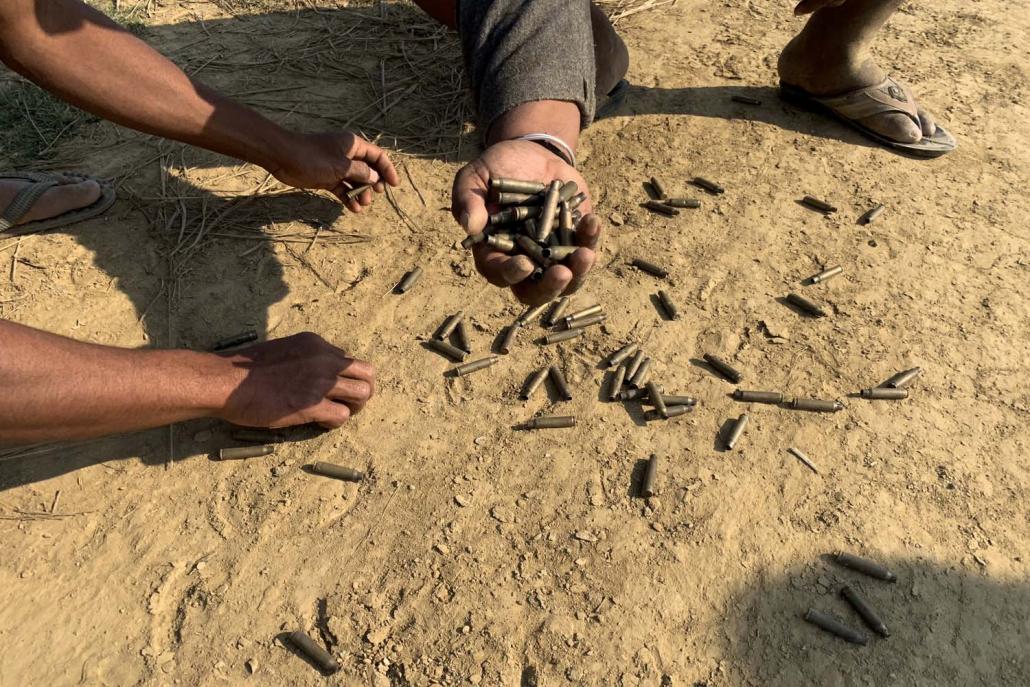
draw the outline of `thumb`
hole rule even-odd
[[[476,234],[482,232],[487,225],[488,215],[486,204],[487,191],[485,182],[472,166],[465,166],[455,177],[452,193],[452,214],[455,219],[468,234]]]
[[[379,173],[363,162],[352,159],[343,174],[344,180],[353,186],[368,185],[374,184],[380,181]]]

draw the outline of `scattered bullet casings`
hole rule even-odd
[[[728,380],[734,383],[739,383],[742,379],[742,374],[725,361],[718,357],[709,353],[705,353],[702,358],[713,368]]]
[[[439,340],[446,340],[454,331],[460,322],[462,322],[464,315],[463,311],[458,311],[458,312],[448,317],[443,323],[436,333],[433,338]]]
[[[922,371],[920,367],[916,367],[898,373],[894,375],[880,385],[881,387],[896,388],[900,389],[906,387],[916,378],[920,375]]]
[[[629,381],[629,385],[633,387],[639,388],[644,386],[652,363],[652,359],[646,356],[637,368]]]
[[[827,269],[817,274],[812,276],[808,279],[808,283],[815,284],[828,280],[843,273],[843,267],[838,265]]]
[[[622,363],[616,367],[612,374],[610,386],[608,393],[608,400],[612,402],[616,401],[620,397],[621,389],[625,380],[628,363]]]
[[[627,379],[631,379],[646,357],[643,351],[637,349],[630,361],[627,370]]]
[[[690,405],[676,405],[674,406],[667,406],[667,414],[664,418],[655,410],[650,410],[645,413],[645,421],[651,421],[661,419],[669,419],[685,414],[693,410],[694,406]]]
[[[250,446],[221,449],[218,455],[218,460],[234,460],[245,459],[264,456],[274,453],[275,447],[271,445],[262,445],[260,446]]]
[[[679,319],[679,314],[678,309],[674,303],[671,300],[667,292],[663,290],[659,290],[657,295],[662,308],[667,316],[670,320],[675,320]]]
[[[530,308],[517,319],[515,325],[523,326],[540,315],[551,303],[544,303]]]
[[[435,351],[447,356],[458,362],[463,362],[466,358],[468,353],[447,341],[435,339],[431,339],[426,342],[426,345]]]
[[[528,378],[520,395],[521,400],[528,400],[541,385],[548,374],[548,368],[541,368],[532,374]]]
[[[738,401],[747,402],[778,404],[783,402],[783,394],[779,392],[759,391],[737,389],[733,393],[733,398]]]
[[[545,184],[539,182],[502,178],[491,178],[490,183],[490,188],[497,192],[535,194],[544,190]]]
[[[353,200],[357,198],[362,195],[365,191],[369,191],[373,189],[373,185],[362,185],[348,191],[345,195],[348,200]]]
[[[257,331],[252,330],[247,331],[218,341],[212,348],[213,351],[220,351],[232,348],[256,341],[258,337]]]
[[[512,324],[506,328],[504,336],[499,344],[498,349],[500,353],[505,355],[509,354],[518,331],[521,327],[517,324]]]
[[[521,428],[528,429],[565,428],[575,427],[577,419],[573,416],[546,416],[534,418],[523,424]]]
[[[468,353],[472,352],[468,331],[464,319],[458,322],[455,331],[455,340],[456,338],[458,348]]]
[[[860,397],[872,400],[893,400],[904,399],[908,397],[908,390],[904,389],[885,387],[874,387],[860,390]]]
[[[695,209],[700,208],[701,204],[699,200],[690,198],[669,198],[663,202],[670,207],[677,208]]]
[[[693,184],[713,194],[721,194],[725,192],[725,190],[721,185],[701,177],[695,177],[692,181]]]
[[[647,463],[640,489],[641,496],[647,498],[654,496],[656,492],[656,487],[658,462],[658,458],[656,454],[651,454]]]
[[[668,216],[676,216],[679,214],[679,210],[661,201],[655,200],[650,200],[643,204],[643,208]]]
[[[871,560],[847,553],[841,552],[837,552],[834,556],[835,561],[843,566],[875,578],[890,582],[896,582],[897,578],[895,574],[882,565]]]
[[[786,301],[810,315],[817,317],[824,317],[828,315],[825,310],[815,303],[806,298],[795,293],[789,293],[786,297]]]
[[[660,278],[664,278],[668,276],[668,271],[661,267],[644,259],[636,258],[630,264],[640,270]]]
[[[346,481],[355,482],[363,481],[365,475],[360,471],[330,463],[324,462],[316,462],[311,465],[311,471],[316,474]]]
[[[581,319],[573,320],[567,324],[567,329],[585,329],[594,325],[600,324],[606,321],[607,317],[605,314],[597,314]]]
[[[565,259],[574,253],[580,247],[569,245],[559,245],[541,249],[542,256],[555,262],[559,262]]]
[[[662,184],[656,177],[652,176],[650,179],[650,185],[655,194],[655,200],[663,200],[668,197]]]
[[[453,368],[454,376],[464,376],[486,368],[498,362],[499,358],[496,356],[491,356],[486,358],[463,364]]]
[[[817,468],[805,454],[798,449],[793,447],[786,449],[806,466],[818,475],[819,470]]]
[[[882,204],[878,204],[866,212],[859,218],[858,223],[862,225],[867,225],[873,222],[881,215],[885,208]]]
[[[572,400],[572,395],[565,377],[561,370],[556,366],[549,367],[549,375],[560,398],[565,401]]]
[[[474,245],[485,242],[487,238],[487,234],[484,232],[479,232],[479,233],[466,236],[461,242],[461,246],[466,249],[470,249]]]
[[[559,200],[559,195],[562,188],[562,182],[559,180],[554,180],[547,188],[537,221],[537,232],[535,238],[538,241],[546,241],[552,230]]]
[[[749,96],[739,95],[734,95],[730,97],[732,101],[739,103],[757,106],[761,104],[761,100]]]
[[[647,397],[650,403],[655,409],[658,414],[663,418],[668,418],[667,408],[661,391],[656,382],[651,381],[646,384]]]
[[[840,401],[834,400],[810,399],[795,398],[787,404],[791,409],[819,412],[836,412],[842,410],[844,406]]]
[[[339,670],[340,666],[330,653],[317,644],[303,632],[299,631],[294,631],[289,636],[289,640],[292,645],[310,659],[322,670],[328,673],[333,673]]]
[[[422,267],[415,267],[407,273],[397,285],[395,288],[395,293],[402,294],[411,289],[421,276],[423,272]]]
[[[878,615],[872,608],[855,590],[848,586],[844,586],[840,592],[841,596],[850,604],[863,620],[870,629],[884,637],[889,637],[890,633],[884,622],[880,619]]]
[[[806,621],[838,637],[854,644],[865,645],[868,640],[866,636],[859,632],[847,626],[837,618],[829,614],[824,613],[815,609],[808,609],[804,616]]]
[[[638,351],[638,344],[634,343],[629,343],[616,351],[609,356],[604,365],[609,368],[614,367]]]
[[[801,202],[808,207],[829,215],[837,211],[836,207],[819,199],[806,195]]]
[[[232,431],[232,437],[234,440],[258,443],[265,443],[282,441],[283,436],[280,432],[258,429],[243,428]]]
[[[732,450],[735,446],[749,421],[749,417],[746,413],[739,416],[735,423],[731,426],[725,439],[725,444],[727,448]]]
[[[514,240],[510,236],[502,235],[492,235],[486,238],[486,244],[503,253],[509,253],[513,251],[516,245]]]
[[[619,395],[619,400],[627,401],[632,400],[638,400],[645,401],[648,397],[648,391],[645,386],[640,388],[626,389],[621,391]],[[661,385],[658,385],[658,392],[663,392]],[[629,368],[629,364],[627,362],[627,368]]]
[[[546,323],[549,325],[553,325],[560,321],[571,302],[571,296],[563,296],[557,300],[546,318]]]
[[[543,339],[543,343],[547,345],[573,339],[579,337],[584,333],[584,329],[578,328],[574,329],[569,329],[547,334]]]

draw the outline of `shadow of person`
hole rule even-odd
[[[794,566],[781,575],[758,579],[731,599],[724,638],[726,656],[741,675],[731,681],[736,684],[761,684],[770,687],[806,685],[1024,685],[1030,682],[1030,581],[1024,576],[992,575],[989,567],[980,567],[971,554],[961,565],[944,565],[925,559],[885,558],[858,552],[875,558],[897,574],[897,583],[885,582],[817,558]],[[866,646],[848,643],[802,620],[809,607],[830,614],[869,638]],[[847,584],[874,609],[891,633],[887,639],[869,629],[839,592]]]

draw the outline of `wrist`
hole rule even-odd
[[[245,375],[245,371],[233,363],[235,358],[213,353],[181,350],[168,352],[176,357],[174,366],[182,382],[179,386],[183,393],[182,403],[188,413],[197,417],[220,417]]]
[[[574,154],[578,146],[581,119],[579,107],[575,103],[564,101],[544,100],[524,103],[509,110],[496,119],[490,126],[486,139],[488,145],[501,141],[514,139],[527,134],[544,133],[557,137],[569,146]]]

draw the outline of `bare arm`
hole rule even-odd
[[[352,359],[314,334],[303,334],[264,343],[230,354],[221,355],[183,350],[135,350],[88,344],[0,319],[0,445],[91,437],[143,429],[196,418],[218,417],[241,425],[275,427],[314,422],[330,427],[337,427],[362,408],[373,392],[374,376],[370,365]]]

